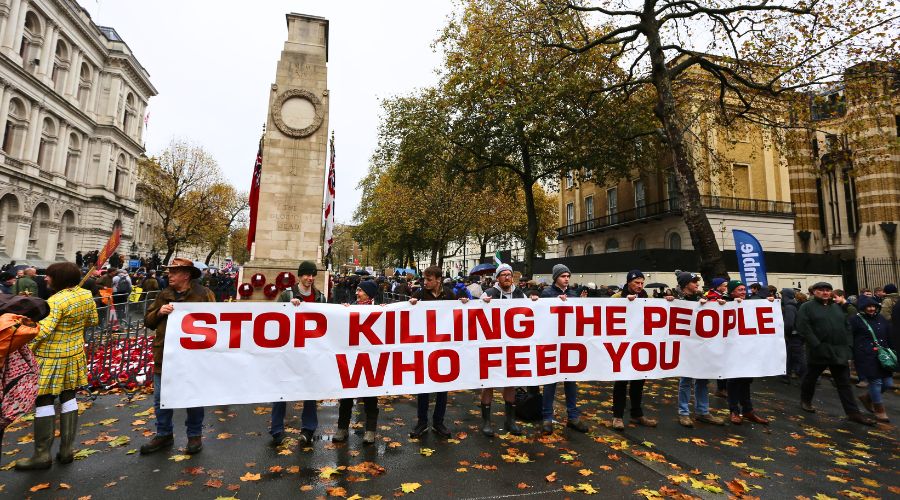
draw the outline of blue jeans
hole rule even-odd
[[[154,373],[153,377],[154,391],[154,405],[156,420],[157,436],[168,436],[173,435],[173,423],[174,409],[160,409],[161,373]],[[187,437],[200,437],[202,434],[202,428],[204,416],[204,407],[186,408],[187,416],[185,423],[187,430]]]
[[[577,419],[580,415],[580,411],[577,405],[577,383],[573,381],[566,381],[564,384],[564,389],[567,413],[567,418],[571,420]],[[552,383],[544,385],[543,393],[542,417],[544,421],[553,421],[553,408],[556,391],[556,383]]]
[[[435,405],[432,417],[432,424],[442,424],[445,416],[448,396],[448,392],[439,392],[435,394]],[[431,393],[425,393],[417,395],[417,412],[418,422],[423,423],[428,423],[428,410]]]
[[[697,415],[705,415],[709,413],[708,386],[708,379],[693,379],[683,377],[679,379],[678,410],[679,415],[686,416],[690,416],[690,401],[692,386],[693,386],[695,398],[695,409]]]
[[[318,425],[316,401],[312,400],[304,401],[301,417],[301,429],[313,432],[316,430]],[[284,419],[286,414],[287,402],[274,402],[272,406],[271,423],[269,433],[273,436],[284,431]]]
[[[890,390],[893,386],[893,377],[886,377],[884,378],[868,378],[868,389],[871,400],[875,404],[883,404],[882,393]]]

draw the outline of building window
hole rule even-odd
[[[591,169],[587,168],[584,171],[584,179],[587,180],[591,180],[593,177],[593,172]]]
[[[617,239],[612,238],[607,240],[605,252],[608,253],[614,253],[619,251],[619,245]]]
[[[75,133],[71,134],[70,133],[69,146],[67,153],[65,168],[65,176],[68,181],[76,181],[77,169],[77,165],[81,155],[81,146],[79,136]]]
[[[618,221],[617,196],[617,188],[611,188],[607,190],[607,212],[609,223],[612,224],[616,223]]]
[[[43,122],[42,131],[39,144],[37,163],[41,168],[49,171],[53,171],[52,161],[56,143],[56,127],[53,121],[49,118],[45,118]]]
[[[593,255],[594,251],[593,246],[589,244],[585,248],[584,255]]]
[[[634,250],[641,251],[646,250],[646,243],[644,239],[645,238],[639,237],[635,240],[634,245]]]
[[[674,175],[669,175],[666,182],[668,206],[669,210],[677,210],[680,206],[680,193],[678,189],[677,183]]]
[[[851,235],[855,235],[858,231],[860,226],[859,221],[859,215],[856,200],[857,195],[856,191],[855,180],[851,173],[851,169],[847,168],[843,170],[842,182],[844,190],[845,205],[847,226]]]
[[[82,111],[87,111],[89,93],[92,85],[90,66],[86,62],[81,65],[79,80],[79,86],[77,94],[77,100]]]
[[[587,222],[587,228],[592,229],[594,225],[594,205],[593,196],[587,196],[584,201],[585,215],[585,219]]]
[[[646,194],[644,184],[642,180],[637,180],[633,182],[634,192],[634,202],[636,211],[636,215],[639,219],[646,215]]]
[[[572,248],[570,247],[571,248],[567,248],[565,256],[568,257],[572,257],[574,256],[574,252]]]
[[[2,148],[6,154],[14,157],[20,156],[28,126],[26,115],[25,107],[21,100],[17,98],[11,98],[9,104],[9,108],[7,120],[5,124],[5,133]]]
[[[823,188],[823,184],[821,178],[816,178],[816,192],[818,207],[819,207],[818,212],[819,228],[823,236],[827,234],[827,227],[825,211],[825,206]]]
[[[575,221],[574,203],[569,202],[566,206],[566,223],[568,227],[574,225]],[[571,231],[571,228],[568,229]]]
[[[566,173],[566,177],[565,184],[566,188],[572,188],[574,185],[574,176],[573,172],[570,171]]]
[[[671,250],[681,250],[682,246],[680,233],[674,232],[669,235],[668,240],[668,248]]]
[[[59,40],[56,47],[53,61],[51,77],[56,92],[62,94],[65,89],[66,77],[68,73],[69,63],[69,51],[65,40]]]

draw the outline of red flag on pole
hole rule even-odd
[[[324,245],[324,251],[326,258],[329,258],[334,239],[333,236],[334,229],[335,189],[335,161],[334,134],[332,131],[332,136],[330,142],[330,163],[327,181],[327,186],[324,213],[325,224]]]
[[[98,255],[96,264],[95,265],[96,268],[101,268],[109,258],[115,252],[121,241],[121,225],[117,225],[114,229],[112,234],[104,247]]]
[[[258,153],[255,162],[249,197],[249,206],[250,210],[247,247],[249,252],[255,239],[258,211],[258,207],[262,168],[262,147],[263,143],[261,138],[259,145]]]

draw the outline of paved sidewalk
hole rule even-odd
[[[431,434],[418,441],[406,437],[415,420],[415,400],[411,397],[382,398],[378,443],[363,447],[361,428],[355,428],[348,443],[331,443],[338,411],[334,402],[320,402],[320,428],[313,446],[300,450],[292,438],[281,450],[268,447],[268,405],[207,408],[203,451],[195,456],[184,455],[183,411],[176,411],[176,448],[148,457],[135,452],[153,430],[152,398],[141,394],[130,403],[122,395],[106,395],[86,404],[77,445],[85,457],[69,465],[54,464],[51,470],[27,473],[0,470],[0,495],[9,498],[218,498],[332,497],[405,496],[428,498],[573,498],[595,492],[603,498],[678,497],[724,498],[728,495],[767,498],[839,498],[897,498],[900,494],[900,456],[894,424],[869,428],[843,420],[835,389],[823,378],[815,402],[821,412],[811,415],[798,410],[799,387],[784,385],[774,378],[754,382],[753,390],[759,413],[774,419],[770,426],[750,425],[719,427],[699,424],[693,429],[682,428],[676,420],[677,380],[648,382],[645,392],[645,412],[661,421],[657,429],[628,426],[622,433],[610,429],[612,383],[583,384],[581,394],[587,420],[595,427],[586,436],[559,426],[553,437],[541,438],[537,426],[526,426],[529,436],[485,438],[479,434],[480,415],[475,391],[452,393],[447,419],[456,435],[448,441]],[[32,453],[31,422],[19,422],[7,429],[3,444],[3,468]],[[885,394],[889,414],[900,423],[900,398],[895,394]],[[297,435],[300,409],[291,408],[288,415],[289,435]],[[725,401],[712,397],[712,406],[724,417]],[[494,404],[496,426],[502,424],[501,405]]]

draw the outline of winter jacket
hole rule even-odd
[[[297,298],[303,301],[303,296],[300,295],[298,286],[294,285],[292,288],[284,290],[277,298],[277,302],[290,302],[293,298]],[[315,296],[314,302],[325,303],[326,301],[323,293],[314,287],[312,289]]]
[[[559,288],[554,284],[543,289],[540,296],[542,298],[551,298],[558,297],[561,295],[565,295],[568,297],[578,297],[577,293],[575,289],[571,287],[569,287],[564,291]]]
[[[525,298],[525,293],[517,286],[513,285],[513,289],[511,293],[507,294],[508,293],[503,292],[496,286],[491,287],[484,291],[484,295],[492,299],[513,298],[513,299],[520,298]]]
[[[795,296],[794,290],[789,288],[784,288],[782,291],[782,309],[785,337],[797,335],[795,327],[798,310],[798,305]]]
[[[870,316],[864,312],[860,313],[849,321],[853,336],[854,346],[854,365],[859,376],[867,379],[891,377],[891,372],[882,368],[878,360],[876,347],[872,337],[873,332],[882,348],[893,348],[890,336],[890,323],[876,310],[875,314]],[[859,310],[864,311],[868,305],[877,304],[871,297],[861,296],[859,302]]]
[[[459,299],[452,293],[452,289],[449,294],[445,287],[441,287],[441,293],[437,296],[428,291],[424,288],[422,288],[413,293],[412,297],[422,301],[443,300],[455,300]]]
[[[145,315],[145,326],[156,331],[152,346],[155,372],[161,374],[166,330],[168,315],[159,314],[161,307],[167,304],[177,302],[216,302],[213,292],[194,279],[187,291],[180,294],[170,287],[163,290],[149,307]]]
[[[680,300],[693,301],[699,302],[704,296],[703,291],[698,289],[697,294],[691,295],[686,295],[681,287],[676,287],[671,290],[675,298]]]
[[[627,298],[627,296],[633,294],[630,292],[626,292],[625,287],[611,296],[611,298]],[[647,294],[646,290],[642,290],[641,293],[637,294],[637,298],[648,298],[648,294]]]
[[[826,365],[847,365],[852,355],[853,338],[848,328],[844,312],[840,306],[830,301],[824,303],[818,299],[813,298],[800,306],[795,324],[795,328],[804,339],[806,344],[809,364]]]
[[[13,286],[13,293],[17,295],[21,294],[38,297],[39,293],[37,284],[30,276],[23,276],[19,278]]]
[[[896,293],[885,295],[881,303],[881,309],[880,314],[885,317],[888,321],[892,321],[892,310],[896,304],[900,303],[900,294]]]

